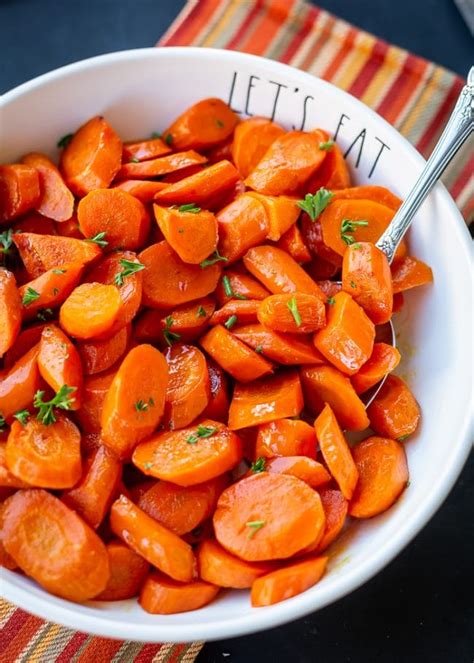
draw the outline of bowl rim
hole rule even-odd
[[[4,598],[35,615],[73,629],[104,637],[145,642],[189,642],[197,640],[213,640],[244,635],[271,628],[302,617],[328,605],[358,588],[382,569],[399,553],[429,521],[450,492],[466,461],[471,447],[470,433],[470,418],[468,410],[462,422],[458,422],[458,443],[454,451],[448,458],[435,490],[413,510],[410,518],[397,534],[366,557],[357,568],[335,580],[330,588],[323,590],[315,601],[313,594],[307,592],[263,610],[252,610],[241,617],[205,623],[187,624],[138,624],[126,622],[126,611],[122,620],[111,619],[98,609],[93,615],[76,612],[74,603],[34,592],[16,582],[9,572],[2,573],[1,592]],[[291,66],[259,56],[221,49],[193,47],[152,47],[118,51],[81,60],[43,74],[12,89],[0,97],[0,108],[48,83],[60,80],[79,71],[91,70],[97,66],[152,57],[158,61],[165,56],[180,59],[197,58],[202,61],[219,60],[231,63],[242,62],[297,77],[303,83],[325,87],[350,100],[374,123],[382,126],[405,151],[406,155],[420,170],[426,162],[415,148],[387,121],[358,99],[328,82]],[[450,221],[458,243],[468,262],[471,254],[470,236],[463,218],[441,181],[435,186],[450,212]]]

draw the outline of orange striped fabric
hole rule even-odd
[[[190,0],[158,44],[162,46],[195,46],[225,48],[265,56],[297,67],[331,82],[357,97],[380,114],[405,136],[425,157],[430,154],[450,114],[464,82],[460,77],[449,71],[395,46],[389,44],[302,0]],[[443,179],[468,223],[474,219],[474,160],[472,146],[464,146],[446,172]]]

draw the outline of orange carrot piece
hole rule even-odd
[[[107,243],[107,250],[119,248],[127,250],[136,250],[144,245],[150,229],[150,216],[144,204],[128,192],[115,188],[110,189],[96,189],[88,193],[79,203],[77,211],[77,216],[81,232],[87,238],[92,239],[101,233],[105,233],[104,239]]]
[[[182,209],[172,209],[154,205],[154,215],[159,227],[168,243],[184,262],[192,264],[199,264],[216,250],[218,237],[217,222],[216,217],[211,212],[195,207],[193,212]]]
[[[6,269],[0,269],[0,359],[13,346],[20,332],[22,317],[22,306],[21,299],[14,275]]]
[[[228,419],[229,404],[230,404],[228,392],[228,380],[226,374],[220,366],[211,360],[207,361],[210,386],[210,395],[208,404],[203,413],[204,418],[216,420],[225,423]]]
[[[123,164],[117,175],[117,180],[128,179],[146,179],[161,176],[196,165],[207,163],[207,158],[199,154],[193,150],[190,150],[164,156],[154,159],[138,162],[131,162]]]
[[[245,300],[261,300],[268,296],[269,292],[255,279],[246,273],[242,273],[233,269],[227,269],[223,275],[227,277],[227,282],[230,287],[231,294],[226,293],[223,283],[223,277],[218,284],[215,293],[218,302],[220,306],[235,298]]]
[[[237,465],[242,458],[242,448],[240,439],[223,424],[210,420],[203,420],[199,425],[175,431],[160,432],[144,442],[140,443],[133,453],[133,463],[145,474],[151,476],[183,486],[190,486],[204,482],[223,474]]]
[[[75,288],[66,300],[61,306],[59,318],[61,326],[71,337],[82,339],[96,338],[111,331],[121,311],[122,303],[119,290],[116,286],[97,283],[83,283]]]
[[[85,375],[93,375],[109,369],[123,356],[129,344],[130,332],[130,328],[126,326],[117,331],[114,335],[109,338],[103,340],[95,339],[79,342],[75,345],[79,354],[83,370]]]
[[[36,168],[22,164],[13,164],[9,165],[0,165],[0,224],[10,221],[15,218],[34,208],[38,204],[41,195],[39,178],[39,174]]]
[[[202,171],[210,162],[208,161],[207,163],[199,164],[192,165],[182,169],[172,172],[162,177],[160,183],[164,185],[159,189],[160,191],[168,185],[168,184],[175,183],[183,179]]]
[[[265,240],[270,229],[270,220],[263,202],[248,192],[240,195],[218,212],[217,217],[219,237],[219,253],[227,258],[227,262],[232,263],[243,256],[249,248],[256,246]]]
[[[402,310],[404,303],[404,296],[402,292],[398,292],[400,293],[395,293],[393,297],[393,308],[392,313],[396,313]]]
[[[312,257],[309,248],[307,247],[300,229],[297,224],[293,224],[280,238],[277,244],[278,248],[289,254],[297,263],[302,264],[310,262]]]
[[[368,408],[368,413],[371,426],[378,435],[395,439],[400,439],[412,434],[417,430],[421,416],[420,407],[408,386],[399,376],[389,375],[377,396]]]
[[[0,381],[0,412],[7,421],[17,412],[27,408],[32,402],[35,394],[39,387],[40,382],[37,361],[39,350],[39,344],[37,344],[17,360],[7,373]]]
[[[259,117],[252,117],[242,122],[236,126],[234,133],[234,140],[232,146],[232,154],[233,160],[242,177],[246,178],[255,168],[273,142],[285,133],[284,129],[267,118]]]
[[[259,426],[256,441],[255,456],[267,458],[297,456],[306,456],[314,460],[316,456],[317,441],[314,428],[304,421],[296,419],[280,419]]]
[[[272,142],[267,151],[254,169],[246,179],[245,182],[248,187],[254,190],[267,195],[294,194],[301,190],[326,157],[326,152],[320,149],[319,145],[324,139],[323,133],[317,131],[309,133],[298,131],[290,131]]]
[[[215,302],[209,296],[177,307],[173,311],[165,313],[159,310],[149,309],[142,314],[135,324],[135,338],[141,342],[165,342],[164,331],[178,334],[181,341],[190,341],[200,336],[208,326],[215,307]]]
[[[384,205],[395,211],[399,208],[402,203],[401,199],[395,195],[388,189],[381,186],[365,185],[346,188],[335,187],[331,187],[339,191],[333,191],[333,200],[349,199],[368,200]]]
[[[150,345],[144,344],[135,347],[126,355],[113,379],[105,398],[101,416],[103,441],[119,458],[127,460],[138,443],[153,432],[159,423],[164,412],[165,398],[168,381],[168,366],[162,354]]]
[[[358,472],[349,447],[343,435],[336,418],[330,406],[327,403],[324,408],[317,418],[314,425],[321,452],[328,468],[338,485],[345,498],[350,500],[352,496],[358,480]]]
[[[143,277],[143,303],[148,306],[159,308],[172,308],[178,305],[204,297],[215,289],[221,272],[221,268],[219,263],[212,264],[203,268],[197,265],[190,265],[183,262],[166,241],[148,246],[138,257],[141,263],[145,265]]]
[[[9,470],[6,459],[6,442],[1,441],[0,444],[0,488],[10,488],[14,489],[29,488],[30,486],[28,483],[17,477]]]
[[[67,417],[57,414],[56,421],[48,425],[43,424],[35,418],[30,418],[25,425],[16,420],[12,423],[6,446],[6,463],[12,474],[33,486],[52,489],[69,488],[76,484],[81,475],[80,433],[77,427]]]
[[[328,557],[318,557],[302,561],[293,563],[261,577],[254,581],[251,592],[251,603],[252,607],[262,607],[272,605],[297,595],[305,591],[316,584],[321,578],[325,571]]]
[[[98,434],[101,429],[101,420],[104,401],[117,370],[116,366],[102,373],[85,378],[82,390],[82,399],[81,408],[75,412],[75,416],[80,426],[83,433],[92,434]]]
[[[303,214],[301,218],[301,230],[303,238],[314,258],[307,266],[308,273],[316,280],[331,279],[339,272],[342,265],[342,257],[336,253],[325,244],[323,240],[322,229],[320,219],[311,220],[307,214]]]
[[[303,481],[313,488],[319,488],[320,485],[326,484],[331,480],[331,476],[322,464],[311,458],[304,456],[289,456],[273,458],[265,462],[265,472],[294,476]]]
[[[157,522],[123,495],[112,504],[110,512],[110,524],[113,532],[126,543],[130,548],[143,557],[150,563],[174,579],[183,582],[189,582],[194,578],[195,561],[191,546],[184,542],[175,534]]]
[[[236,322],[247,324],[257,322],[257,314],[259,302],[258,300],[245,300],[231,299],[219,309],[214,312],[210,320],[210,325],[220,325],[224,324],[234,316],[237,318]]]
[[[299,415],[304,405],[300,380],[297,372],[292,370],[279,372],[276,376],[266,377],[248,384],[236,384],[229,411],[229,429],[236,430],[261,424],[280,419]]]
[[[254,197],[260,200],[264,206],[266,211],[269,223],[269,230],[266,238],[273,241],[278,241],[283,234],[296,223],[301,211],[297,204],[297,198],[283,195],[275,196],[269,196],[257,193],[249,193]]]
[[[23,216],[12,225],[12,229],[14,233],[24,232],[49,235],[53,235],[58,234],[57,227],[64,221],[57,224],[51,219],[45,217],[35,211],[32,211]]]
[[[143,161],[163,156],[169,154],[173,149],[160,138],[153,138],[153,139],[138,141],[131,141],[123,144],[123,162],[138,160],[139,161]]]
[[[81,393],[83,378],[81,361],[78,351],[65,334],[57,327],[51,324],[45,327],[42,332],[38,358],[38,367],[41,376],[50,387],[57,393],[64,384],[75,389],[70,397],[72,403],[70,409],[75,410],[79,409],[81,401]]]
[[[40,489],[30,489],[16,493],[6,501],[3,516],[2,542],[5,548],[25,574],[35,580],[50,593],[69,600],[80,602],[93,598],[105,588],[109,575],[109,564],[105,545],[93,530],[77,515],[52,494]]]
[[[132,195],[143,203],[148,203],[153,201],[156,194],[164,188],[166,187],[166,183],[162,181],[126,179],[128,180],[123,180],[113,186],[112,188],[124,191]]]
[[[322,187],[331,190],[343,189],[350,186],[351,183],[349,170],[341,150],[336,143],[327,152],[326,157],[322,163],[308,183],[306,187],[309,192],[314,194]]]
[[[233,161],[232,156],[232,152],[233,136],[231,135],[222,142],[205,151],[208,158],[210,164],[215,163],[222,160],[226,160]]]
[[[294,335],[278,333],[259,324],[248,324],[233,328],[234,335],[255,350],[261,353],[270,360],[284,365],[317,364],[325,363],[323,356],[318,352],[310,340],[299,335]]]
[[[349,379],[333,367],[324,365],[320,366],[303,367],[300,371],[301,381],[305,398],[305,403],[313,414],[319,414],[323,409],[325,403],[329,404],[339,422],[344,429],[353,430],[363,430],[369,426],[369,421],[364,404],[357,395]]]
[[[68,237],[35,234],[27,232],[13,235],[13,239],[30,278],[36,278],[49,269],[55,269],[69,263],[80,263],[85,265],[97,259],[101,254],[101,250],[96,244]]]
[[[304,482],[293,476],[263,472],[243,479],[232,485],[221,494],[213,518],[214,527],[217,540],[227,551],[246,561],[254,562],[288,558],[321,538],[324,530],[325,518],[319,495]]]
[[[315,282],[292,257],[277,247],[265,245],[249,249],[243,259],[246,268],[256,278],[273,294],[301,292],[319,297],[325,302],[325,297]]]
[[[427,264],[416,258],[408,256],[401,260],[397,260],[392,267],[392,275],[393,293],[397,294],[406,290],[433,282],[433,274],[431,269]]]
[[[31,281],[28,282],[19,288],[20,297],[23,303],[23,319],[30,320],[35,317],[40,310],[44,308],[53,308],[63,303],[73,290],[79,283],[83,271],[84,265],[80,263],[66,263],[57,268],[50,269]]]
[[[219,587],[199,580],[187,583],[177,582],[157,572],[153,571],[146,579],[140,592],[139,603],[144,610],[152,614],[174,614],[196,610],[210,603],[219,592]]]
[[[176,204],[180,205],[192,203],[199,205],[209,204],[212,198],[227,191],[233,187],[239,179],[239,173],[231,163],[226,160],[222,160],[194,174],[182,179],[176,183],[170,184],[164,189],[156,194],[155,201],[161,204]]]
[[[399,497],[405,488],[409,477],[406,456],[403,445],[392,439],[373,436],[364,440],[355,446],[353,452],[355,462],[359,472],[359,482],[349,506],[349,514],[356,518],[370,518],[383,512],[390,508]]]
[[[105,447],[101,445],[93,455],[80,480],[74,487],[64,492],[61,497],[62,501],[69,507],[75,511],[93,528],[97,529],[106,516],[119,488],[122,475],[122,465],[115,455]]]
[[[121,164],[122,154],[122,144],[120,139],[112,128],[103,117],[96,116],[81,126],[63,152],[61,157],[60,168],[67,186],[76,196],[81,197],[95,189],[108,187],[118,172]]]
[[[302,334],[314,332],[325,326],[326,316],[324,301],[318,296],[302,293],[278,294],[266,298],[259,305],[257,314],[259,322],[263,325],[276,331]]]
[[[361,368],[351,379],[352,384],[357,394],[363,393],[378,383],[383,377],[396,368],[400,361],[400,352],[394,347],[382,342],[374,344],[373,352],[368,360]]]
[[[107,544],[106,547],[109,560],[110,574],[109,578],[104,590],[94,598],[95,600],[102,601],[114,601],[130,599],[138,595],[141,588],[150,569],[150,565],[146,560],[120,541],[114,540]]]
[[[238,117],[230,107],[219,98],[208,98],[200,101],[189,108],[176,119],[163,134],[171,143],[172,147],[176,150],[194,149],[203,150],[211,148],[225,140],[230,136],[239,121]]]
[[[52,230],[48,232],[47,230],[44,234],[54,234],[55,231],[60,236],[73,238],[80,239],[85,239],[79,227],[76,214],[74,214],[71,218],[65,221],[61,222],[56,222]],[[34,232],[38,233],[42,231],[36,229],[32,229],[27,232]]]
[[[67,187],[57,167],[48,157],[43,154],[37,153],[29,153],[22,158],[22,163],[35,168],[38,172],[41,194],[39,201],[36,206],[36,210],[43,215],[49,218],[60,222],[67,221],[72,216],[74,209],[74,198],[71,192]]]
[[[264,562],[247,562],[231,554],[221,546],[217,541],[210,539],[202,542],[198,547],[197,554],[199,573],[200,577],[205,581],[221,587],[241,589],[250,588],[255,580],[262,575],[268,573],[274,568],[272,563]]]
[[[201,351],[194,346],[179,344],[168,348],[165,354],[166,361],[168,365],[169,379],[166,393],[165,422],[171,430],[182,428],[189,425],[197,416],[201,414],[208,404],[210,396],[210,385],[206,359]]]
[[[227,372],[233,377],[241,382],[250,382],[271,373],[273,368],[271,363],[255,352],[233,335],[223,325],[216,325],[203,337],[200,340],[200,344],[213,359]]]
[[[318,489],[319,494],[321,499],[326,518],[325,530],[322,538],[317,547],[318,553],[324,551],[337,537],[344,526],[348,510],[348,503],[341,491],[323,487]]]

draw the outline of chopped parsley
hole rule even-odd
[[[249,299],[246,296],[239,293],[235,293],[233,290],[229,277],[226,275],[222,277],[222,282],[224,290],[224,291],[227,297],[233,298],[241,300],[245,300]]]
[[[225,327],[229,330],[236,324],[238,319],[236,315],[231,315],[224,324]]]
[[[173,342],[178,341],[181,337],[179,333],[174,332],[170,331],[173,324],[173,319],[171,315],[170,315],[165,318],[165,327],[163,331],[163,335],[168,346],[172,346]]]
[[[331,201],[334,195],[328,190],[322,187],[314,194],[315,195],[308,193],[303,200],[298,201],[297,204],[302,210],[306,212],[312,221],[315,221]]]
[[[197,317],[206,317],[206,311],[202,305],[198,306]]]
[[[327,298],[327,304],[330,305],[334,305],[335,303],[335,298],[331,296]]]
[[[124,269],[115,276],[114,281],[117,286],[122,287],[124,283],[124,278],[144,269],[146,265],[144,265],[137,261],[137,262],[124,259],[120,259],[119,264]]]
[[[296,298],[294,295],[287,303],[287,306],[291,313],[293,317],[297,327],[301,326],[302,322],[300,314],[298,310]]]
[[[369,224],[368,220],[353,221],[348,219],[344,219],[341,224],[340,232],[340,236],[343,242],[345,242],[348,246],[355,243],[352,233],[354,233],[357,227],[368,226]]]
[[[138,159],[139,158],[134,157],[130,158],[129,162],[132,163],[140,163],[140,160]]]
[[[58,141],[57,146],[58,148],[63,149],[67,147],[69,145],[73,138],[74,134],[70,133],[65,135]]]
[[[165,143],[169,146],[171,146],[173,139],[172,135],[169,132],[165,137]]]
[[[40,390],[35,393],[33,403],[34,407],[38,408],[37,419],[46,426],[56,422],[56,417],[54,412],[54,408],[66,410],[70,410],[75,401],[74,397],[70,398],[70,396],[76,389],[76,387],[70,387],[64,384],[50,401],[43,401],[44,394],[45,392]]]
[[[28,306],[35,301],[40,298],[40,294],[32,288],[28,287],[24,295],[23,294],[22,302],[23,306],[27,307]]]
[[[5,427],[6,425],[6,421],[3,415],[0,412],[0,433],[4,432]]]
[[[266,461],[265,457],[260,457],[251,465],[250,470],[254,473],[259,473],[265,471]]]
[[[45,321],[46,321],[53,316],[53,310],[50,308],[44,308],[39,310],[36,316],[38,320]]]
[[[108,245],[108,241],[105,240],[106,232],[107,231],[103,231],[96,234],[94,237],[90,238],[86,238],[85,241],[90,243],[94,243],[101,247],[102,248],[104,248]]]
[[[266,522],[262,520],[259,520],[255,521],[247,521],[246,526],[250,528],[250,530],[248,534],[248,538],[251,539],[255,535],[257,531],[263,527],[266,523]]]
[[[190,435],[187,439],[187,443],[193,445],[197,443],[199,439],[212,437],[211,436],[217,431],[217,427],[207,426],[199,424],[197,427],[196,433]]]
[[[13,232],[11,228],[8,229],[0,234],[0,254],[6,255],[10,253],[13,241]]]
[[[28,409],[24,409],[15,413],[13,416],[24,426],[26,425],[30,416],[30,413]]]
[[[135,411],[140,412],[144,412],[148,410],[149,404],[144,401],[141,399],[134,404]]]
[[[218,250],[216,250],[210,257],[200,263],[200,267],[203,268],[213,265],[218,262],[221,261],[227,262],[228,258],[220,255]]]
[[[257,345],[255,348],[255,352],[259,354],[261,354],[263,351],[263,346],[261,345]]]
[[[325,151],[329,151],[333,148],[334,144],[334,141],[332,140],[327,140],[329,141],[321,142],[320,141],[319,148],[319,149]]]
[[[65,273],[66,273],[67,270],[63,269],[53,269],[52,272],[57,275],[61,275]]]
[[[216,119],[215,121],[216,125],[220,128],[223,128],[225,126],[223,122],[219,119]]]
[[[189,204],[184,204],[180,206],[179,205],[178,211],[180,212],[184,212],[196,214],[200,212],[201,208],[196,206],[194,203],[187,203]]]
[[[162,134],[163,133],[154,131],[153,133],[152,131],[151,138],[153,139],[157,139],[162,137]]]

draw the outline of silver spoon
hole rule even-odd
[[[474,67],[471,67],[468,75],[467,84],[463,87],[451,116],[439,140],[415,184],[386,229],[375,245],[383,251],[391,264],[397,248],[410,225],[417,211],[459,149],[474,129]],[[366,407],[373,401],[386,379],[386,377],[364,395]],[[395,331],[391,320],[387,325],[387,332],[388,342],[395,347],[396,343]]]

